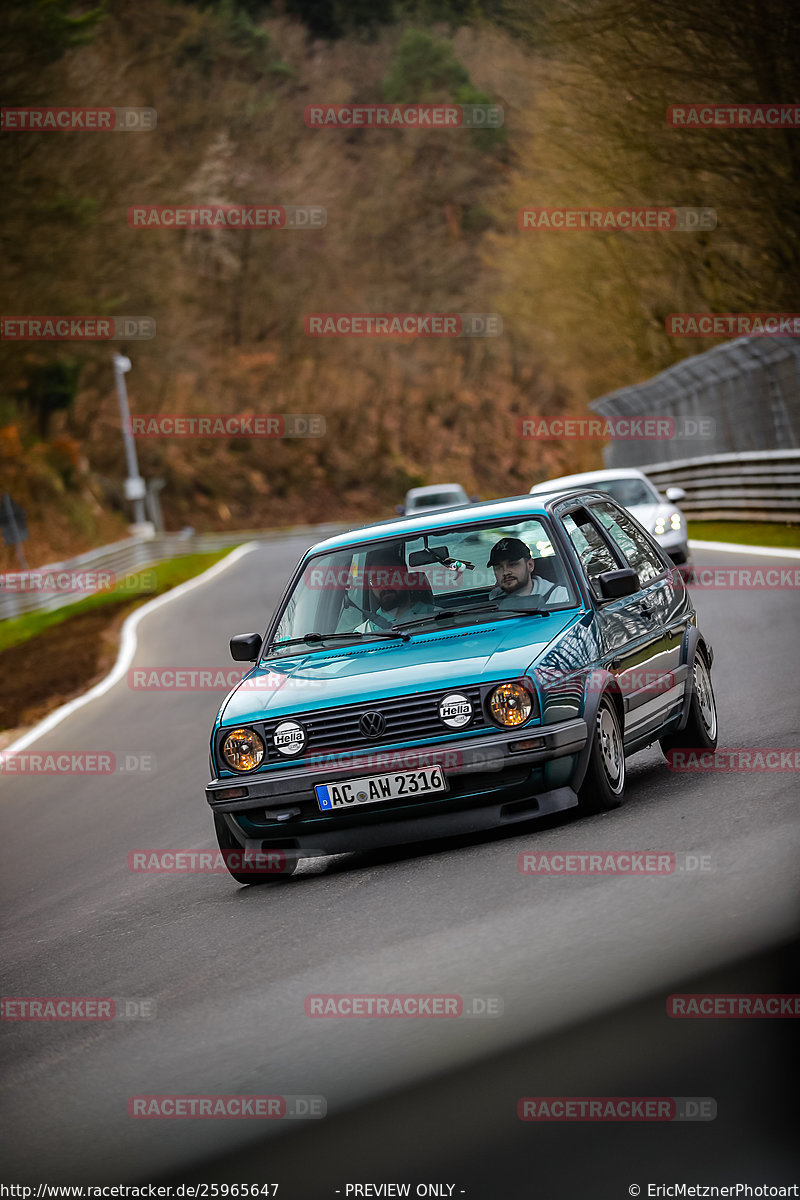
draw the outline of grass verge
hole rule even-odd
[[[79,615],[101,609],[110,611],[124,604],[129,610],[150,599],[201,573],[228,554],[232,547],[217,552],[187,555],[154,564],[131,574],[111,589],[95,593],[79,601],[48,612],[34,612],[0,622],[0,652],[39,636],[44,631],[65,623]]]
[[[4,681],[0,694],[0,731],[17,730],[39,721],[55,708],[85,691],[110,671],[117,656],[119,631],[126,616],[143,603],[201,573],[231,552],[231,548],[213,553],[187,555],[166,561],[138,571],[109,591],[98,593],[52,612],[30,614],[0,622],[0,673]]]
[[[687,526],[690,539],[712,541],[720,541],[783,548],[800,548],[800,525],[768,522],[712,521],[700,521],[688,520]]]

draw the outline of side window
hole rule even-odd
[[[651,581],[662,574],[666,568],[655,551],[649,544],[627,514],[618,511],[606,503],[599,503],[590,507],[621,551],[631,567],[637,571],[640,587],[644,587]]]
[[[578,555],[584,570],[598,596],[600,586],[594,587],[595,581],[600,574],[606,571],[619,569],[619,564],[615,560],[609,548],[584,510],[577,510],[563,518],[564,526]]]

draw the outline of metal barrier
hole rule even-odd
[[[677,435],[668,441],[615,440],[603,451],[606,467],[643,467],[655,458],[679,463],[698,453],[704,456],[790,450],[800,448],[800,337],[748,337],[737,339],[685,359],[643,383],[623,388],[593,400],[589,407],[605,418],[649,416],[674,418]],[[711,427],[708,433],[687,432]]]
[[[663,494],[667,486],[680,486],[688,493],[680,506],[688,516],[703,519],[762,520],[800,522],[800,450],[771,451],[713,455],[656,464],[644,464],[641,468]]]
[[[63,561],[32,569],[26,573],[11,569],[4,573],[12,577],[3,588],[4,577],[0,572],[0,620],[16,617],[26,613],[51,611],[85,598],[117,581],[122,581],[131,574],[170,558],[197,553],[209,553],[251,541],[268,541],[310,535],[310,541],[316,541],[349,527],[341,524],[325,524],[314,526],[301,526],[275,530],[187,535],[179,533],[158,535],[152,538],[129,538]],[[32,590],[25,590],[25,574],[34,577],[27,581]],[[139,588],[131,587],[131,597],[135,596]],[[35,585],[34,580],[41,580],[45,586]]]

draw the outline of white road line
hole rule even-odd
[[[690,538],[689,543],[690,548],[695,549],[728,552],[761,556],[771,556],[785,558],[800,559],[800,550],[739,544],[726,542],[706,541],[696,541]]]
[[[116,663],[109,674],[84,694],[59,707],[1,752],[1,756],[6,758],[26,748],[57,726],[66,718],[85,705],[107,693],[126,673],[134,657],[137,646],[137,627],[143,618],[162,606],[211,580],[258,546],[258,542],[250,542],[233,550],[230,554],[199,575],[160,595],[138,608],[126,618],[121,629],[121,643]]]

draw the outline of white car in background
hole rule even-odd
[[[433,485],[411,489],[407,492],[404,505],[396,505],[396,511],[402,515],[411,515],[417,513],[430,513],[453,507],[467,505],[477,501],[479,497],[470,497],[460,484],[453,483]]]
[[[530,494],[584,487],[605,492],[626,509],[648,530],[676,565],[691,567],[686,519],[678,505],[685,498],[685,491],[679,487],[668,487],[663,497],[648,478],[639,470],[629,469],[607,469],[555,478],[534,485],[530,490]]]

